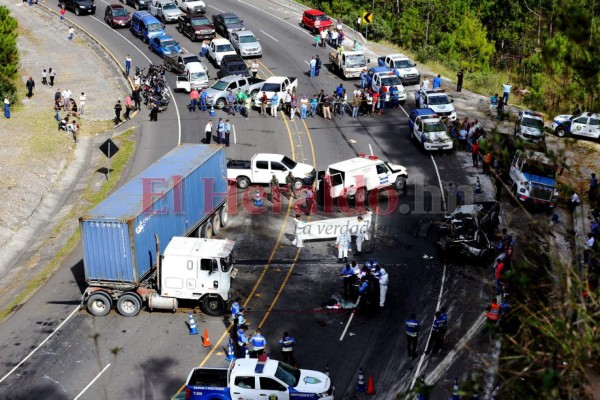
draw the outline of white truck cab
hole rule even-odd
[[[207,56],[210,59],[219,67],[224,56],[229,55],[236,55],[237,53],[228,39],[217,38],[212,40],[209,46]]]
[[[380,91],[381,87],[386,87],[386,97],[385,102],[390,101],[390,88],[395,87],[398,91],[398,98],[403,104],[407,98],[407,94],[405,89],[400,79],[391,71],[389,72],[375,73],[372,77],[372,90],[376,92]]]
[[[201,63],[197,62],[193,62],[185,65],[183,73],[177,76],[176,89],[180,90],[184,90],[189,93],[193,89],[198,89],[207,88],[209,82],[208,75]]]
[[[526,204],[536,204],[546,206],[551,209],[555,207],[559,195],[559,191],[556,187],[556,173],[557,169],[556,164],[543,153],[539,152],[531,152],[517,151],[511,164],[509,175],[512,193],[519,202]]]
[[[393,71],[401,80],[404,85],[418,84],[420,81],[420,74],[416,67],[418,65],[403,54],[389,54],[389,55],[378,58],[378,64],[381,66],[385,66],[393,70]]]
[[[442,89],[426,90],[420,89],[415,96],[418,96],[417,106],[420,108],[430,108],[437,114],[443,118],[448,118],[452,121],[456,121],[457,117],[453,102]]]
[[[319,190],[325,190],[332,198],[345,197],[354,197],[356,201],[364,204],[371,190],[382,189],[387,187],[391,187],[396,190],[404,190],[408,176],[406,168],[400,165],[387,162],[379,159],[375,156],[368,156],[364,154],[360,154],[359,156],[351,159],[329,165],[326,171],[320,174],[323,178],[319,186]]]

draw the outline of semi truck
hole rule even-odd
[[[178,306],[178,299],[188,299],[198,303],[205,314],[221,315],[229,298],[230,281],[235,272],[232,268],[234,243],[230,241],[212,239],[228,222],[226,162],[223,147],[213,145],[183,144],[171,151],[124,185],[87,213],[79,218],[86,288],[82,300],[91,314],[97,316],[107,315],[115,303],[120,314],[128,317],[137,315],[145,303],[149,309],[165,309],[174,311]],[[160,245],[167,245],[161,258]],[[185,238],[191,234],[202,240]]]
[[[535,151],[519,151],[516,152],[510,167],[509,178],[509,184],[513,195],[516,200],[527,205],[536,205],[553,209],[558,201],[559,193],[556,183],[556,178],[557,168],[556,164],[543,153]]]
[[[270,359],[265,354],[259,358],[243,358],[232,361],[228,368],[194,368],[189,374],[185,388],[185,400],[208,400],[271,399],[283,400],[302,399],[311,399],[334,400],[335,389],[329,377],[324,373],[310,370],[298,369],[284,363]]]

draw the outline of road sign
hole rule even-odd
[[[99,148],[105,155],[109,159],[113,157],[119,150],[117,146],[111,139],[107,139]]]
[[[363,12],[363,14],[362,19],[363,23],[367,24],[371,24],[373,20],[373,13],[369,12]]]

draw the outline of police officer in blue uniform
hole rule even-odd
[[[438,352],[443,347],[444,341],[444,336],[446,328],[446,321],[442,317],[440,311],[436,311],[433,323],[431,337],[431,341],[428,347],[425,352],[427,354]]]
[[[420,327],[420,322],[416,318],[416,314],[411,314],[409,319],[405,322],[405,326],[407,338],[407,346],[408,356],[413,358],[417,358],[417,351],[418,339]]]
[[[256,358],[264,354],[266,345],[266,340],[262,334],[260,328],[257,328],[254,334],[251,338],[250,342],[253,346],[252,357]]]
[[[248,342],[248,339],[245,333],[248,329],[247,325],[243,324],[238,328],[237,333],[237,349],[236,354],[237,358],[244,358]]]
[[[283,362],[287,363],[287,364],[295,367],[297,366],[293,351],[293,347],[296,342],[294,338],[290,336],[288,332],[284,332],[281,339],[280,338],[279,343],[282,347],[281,351],[282,353]]]

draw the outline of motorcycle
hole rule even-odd
[[[171,99],[169,95],[165,92],[161,92],[160,94],[149,94],[145,99],[145,103],[148,109],[151,109],[153,104],[158,101],[158,112],[162,112],[166,111],[169,105]]]

